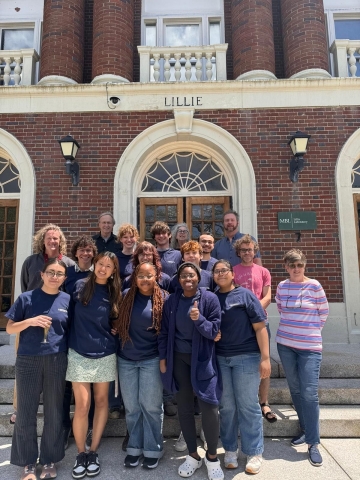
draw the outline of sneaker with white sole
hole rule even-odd
[[[75,463],[72,472],[72,477],[76,479],[80,479],[85,477],[86,476],[87,458],[87,453],[83,452],[77,455]]]
[[[219,460],[215,461],[216,462],[208,460],[206,456],[205,455],[204,461],[207,468],[208,474],[208,479],[211,480],[223,480],[224,478],[224,474],[221,468],[221,465]]]
[[[98,455],[95,451],[90,451],[87,455],[87,462],[88,460],[86,471],[86,475],[89,477],[93,477],[99,474],[100,472],[100,465]]]
[[[197,460],[189,455],[187,455],[185,461],[179,466],[178,470],[178,474],[182,477],[187,478],[193,475],[197,469],[199,469],[202,465],[202,459],[198,460]]]
[[[247,461],[246,465],[245,470],[248,473],[255,474],[259,473],[261,468],[263,459],[261,454],[257,455],[247,456]]]
[[[225,468],[230,469],[234,469],[238,467],[238,450],[234,451],[226,451],[225,449],[224,464]]]
[[[186,450],[187,449],[187,445],[183,436],[182,432],[181,432],[175,444],[175,447],[174,447],[177,452],[182,452]]]

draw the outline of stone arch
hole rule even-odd
[[[360,158],[360,129],[357,129],[349,138],[344,145],[339,154],[337,161],[335,174],[336,182],[337,203],[339,227],[339,234],[344,298],[348,325],[349,338],[350,342],[360,343],[360,306],[359,302],[360,288],[358,257],[356,239],[356,229],[354,215],[348,213],[354,211],[353,198],[353,192],[351,182],[351,174],[354,163]]]
[[[23,144],[7,131],[0,129],[0,153],[9,157],[15,164],[20,174],[21,186],[20,194],[2,194],[0,198],[19,198],[18,242],[17,243],[14,299],[21,293],[20,284],[20,275],[22,265],[26,257],[32,253],[32,237],[34,225],[35,201],[35,173],[31,159]]]
[[[151,164],[155,156],[174,148],[189,148],[202,150],[207,147],[216,157],[226,172],[230,190],[233,198],[233,208],[240,213],[240,231],[247,232],[257,236],[256,188],[254,170],[250,159],[244,148],[230,133],[218,126],[202,120],[193,119],[190,128],[184,133],[178,133],[178,127],[175,119],[158,123],[145,130],[130,143],[119,160],[115,175],[114,188],[114,214],[117,225],[124,222],[135,222],[137,207],[136,203],[140,190],[143,176]]]

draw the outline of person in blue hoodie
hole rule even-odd
[[[197,396],[201,407],[203,428],[208,447],[205,458],[209,479],[223,480],[224,476],[217,455],[217,446],[219,434],[218,406],[222,391],[222,385],[216,361],[214,340],[220,329],[221,317],[220,304],[215,294],[203,288],[197,288],[201,278],[200,267],[190,262],[184,262],[179,268],[177,273],[181,288],[167,298],[164,305],[162,323],[159,338],[160,369],[164,387],[169,391],[177,394],[179,421],[189,452],[184,463],[180,465],[178,472],[181,477],[190,477],[202,465],[202,461],[197,452],[197,443],[194,413],[193,391]]]
[[[85,279],[76,282],[71,304],[71,326],[69,342],[68,365],[66,380],[72,382],[75,399],[75,410],[73,422],[73,431],[78,453],[72,473],[73,478],[82,478],[86,475],[94,476],[100,473],[100,467],[97,450],[108,416],[108,398],[109,382],[114,381],[117,374],[116,361],[117,339],[112,333],[112,322],[119,316],[119,306],[121,291],[118,260],[114,253],[105,251],[97,255],[94,260],[94,271]],[[88,429],[88,414],[90,406],[90,383],[94,383],[95,412],[93,426],[92,442],[89,453],[85,453],[85,442]]]

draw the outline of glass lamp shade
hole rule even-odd
[[[59,140],[59,142],[63,157],[67,160],[74,160],[77,154],[77,152],[80,147],[79,143],[69,135]]]
[[[289,144],[291,149],[294,156],[301,156],[305,154],[306,153],[308,141],[311,136],[306,134],[299,131],[297,131],[291,138],[289,142],[287,143]]]

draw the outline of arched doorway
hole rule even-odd
[[[217,213],[220,203],[225,210],[229,205],[240,213],[240,230],[257,236],[256,197],[255,176],[249,156],[239,142],[225,130],[209,122],[193,119],[190,128],[180,134],[176,119],[161,122],[149,128],[137,136],[128,146],[119,161],[114,181],[114,212],[117,225],[126,222],[140,224],[141,208],[158,203],[163,207],[174,205],[181,209],[183,217],[192,224],[196,223],[192,215],[201,215],[197,223],[201,229],[206,223],[205,213],[212,205],[212,227],[216,234]],[[149,191],[147,180],[156,169],[161,170],[169,157],[176,164],[175,156],[181,154],[185,156],[188,167],[186,171],[179,170],[168,172],[159,182],[152,179],[157,191]],[[189,167],[191,159],[201,165],[206,166],[207,172],[205,177]],[[208,186],[212,182],[211,190]]]

